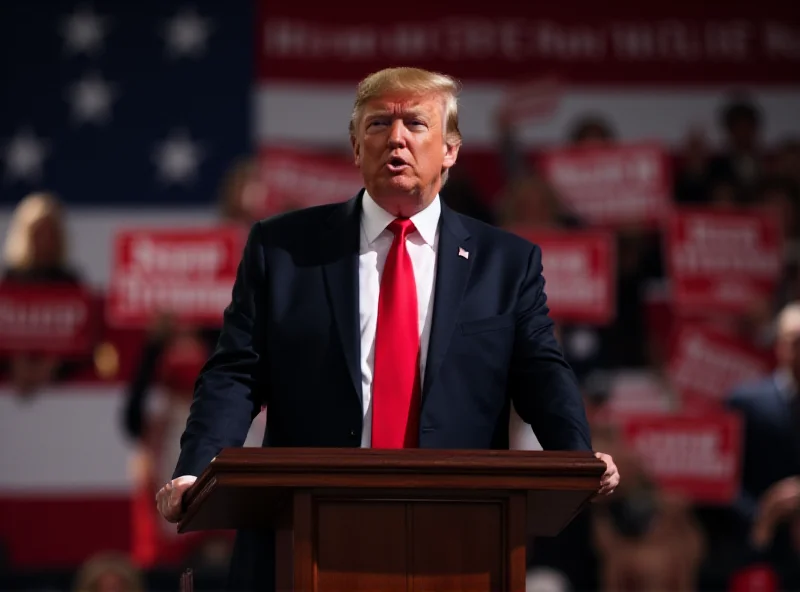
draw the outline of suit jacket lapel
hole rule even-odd
[[[359,298],[359,285],[358,270],[360,218],[362,193],[359,194],[335,210],[328,222],[329,233],[324,236],[323,245],[328,262],[323,265],[326,288],[350,376],[359,400],[363,402],[360,361]]]
[[[446,353],[459,316],[460,305],[462,301],[477,247],[471,243],[469,234],[455,213],[442,203],[441,221],[437,257],[435,286],[433,298],[433,317],[422,394],[423,400],[432,386]]]

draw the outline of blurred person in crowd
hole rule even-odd
[[[730,180],[748,191],[754,187],[763,171],[763,156],[761,152],[760,139],[763,121],[761,111],[752,101],[745,97],[733,97],[720,111],[720,124],[725,135],[725,145],[721,153],[711,158],[708,170],[709,177],[712,183],[721,179]]]
[[[129,386],[127,402],[124,411],[124,422],[126,433],[135,443],[131,464],[135,495],[132,517],[132,555],[138,566],[147,567],[160,563],[170,563],[179,560],[184,551],[216,536],[213,532],[194,533],[179,537],[174,525],[162,521],[151,503],[160,483],[170,479],[180,452],[180,436],[185,428],[193,395],[194,385],[219,333],[215,327],[198,328],[180,321],[170,315],[160,315],[149,331],[139,367]]]
[[[30,283],[39,282],[62,282],[74,284],[80,281],[78,274],[69,264],[63,206],[55,195],[48,193],[33,193],[21,200],[12,214],[5,245],[3,279]]]
[[[2,281],[17,284],[62,284],[79,285],[81,280],[76,270],[70,266],[63,207],[59,199],[51,193],[32,193],[21,200],[12,214],[5,243]],[[53,355],[18,354],[3,363],[8,364],[12,382],[22,395],[31,395],[47,383],[65,378],[76,366],[72,363],[67,363]]]
[[[789,260],[797,261],[798,240],[800,240],[800,216],[798,216],[798,208],[800,204],[800,187],[787,178],[777,177],[766,177],[756,188],[755,203],[774,215],[780,224],[783,237],[788,249]]]
[[[572,228],[580,226],[580,221],[565,209],[554,188],[538,175],[529,175],[511,182],[503,194],[500,202],[501,206],[500,225],[506,228],[522,227],[528,229],[550,230],[566,228]]]
[[[648,339],[645,300],[645,286],[648,281],[659,278],[664,275],[658,234],[642,228],[635,227],[619,228],[616,234],[616,313],[612,322],[603,329],[602,334],[604,357],[604,363],[607,368],[638,368],[647,367],[655,363],[655,347],[651,347]]]
[[[793,137],[788,138],[781,142],[777,149],[772,168],[771,167],[772,176],[786,180],[792,183],[796,188],[800,188],[800,138]]]
[[[617,136],[610,123],[607,119],[600,115],[594,114],[589,114],[581,117],[574,123],[569,134],[570,143],[574,146],[586,147],[607,145],[615,142]]]
[[[496,223],[495,215],[487,205],[473,182],[463,170],[452,170],[449,180],[441,189],[441,198],[450,208],[459,213],[492,225]]]
[[[719,178],[709,183],[707,202],[709,206],[719,209],[735,209],[743,205],[743,193],[742,189],[734,179],[726,178]]]
[[[528,546],[528,565],[530,572],[558,573],[566,579],[570,588],[577,591],[590,590],[598,590],[600,581],[599,576],[600,566],[598,553],[593,543],[593,511],[580,512],[556,537],[530,537]],[[594,445],[596,449],[613,449],[612,457],[624,452],[616,443],[616,427],[608,421],[607,404],[609,397],[609,378],[606,372],[595,370],[581,379],[581,390]],[[618,495],[619,489],[614,495]]]
[[[735,508],[740,524],[756,549],[763,551],[778,563],[797,561],[785,528],[800,511],[800,397],[796,388],[800,377],[800,302],[795,301],[784,308],[777,317],[775,349],[777,368],[773,374],[759,381],[739,386],[726,399],[727,406],[741,415],[744,422],[744,450],[741,489]]]
[[[674,193],[677,203],[696,204],[710,203],[717,206],[732,206],[752,203],[755,191],[765,171],[764,157],[761,152],[760,137],[762,122],[760,110],[750,101],[742,98],[735,98],[723,107],[720,114],[720,123],[725,135],[725,145],[720,153],[713,155],[704,132],[698,129],[690,130],[678,159],[678,166],[674,180]]]
[[[676,202],[680,204],[700,204],[707,203],[709,196],[708,166],[711,156],[711,150],[706,133],[698,128],[693,128],[688,133],[678,156],[676,169],[673,180],[673,194]]]
[[[267,188],[258,157],[254,156],[246,156],[235,162],[229,169],[222,183],[219,200],[220,214],[223,221],[247,228],[260,218],[259,211],[267,198]]]
[[[77,592],[145,592],[146,588],[143,575],[124,554],[113,552],[107,552],[93,556],[82,565],[76,576],[72,591]]]
[[[627,476],[614,496],[603,500],[592,508],[593,539],[601,560],[601,589],[610,592],[684,592],[696,589],[699,569],[705,555],[705,536],[687,500],[662,490],[655,484],[635,452],[625,445],[612,420],[598,417],[599,426],[591,426],[599,446],[611,451],[621,471]]]
[[[800,229],[800,188],[791,180],[785,177],[768,177],[759,185],[756,195],[756,200],[758,205],[774,215],[781,227],[784,250],[784,264],[780,281],[772,302],[768,303],[770,313],[780,309],[793,300],[800,299]]]
[[[157,505],[164,518],[173,523],[181,518],[183,495],[221,448],[241,446],[261,405],[267,406],[267,432],[263,445],[398,448],[508,448],[509,411],[512,404],[546,449],[593,450],[580,391],[556,343],[545,300],[540,248],[516,236],[451,211],[438,196],[461,146],[457,112],[457,82],[450,77],[413,68],[396,68],[373,73],[359,84],[350,125],[354,159],[362,174],[365,187],[347,202],[308,208],[254,224],[242,260],[217,349],[201,372],[173,479],[158,492]],[[231,568],[232,587],[270,589],[274,586],[274,532],[240,531]],[[615,489],[620,477],[610,456],[595,453],[607,465],[597,493],[606,495]],[[430,305],[435,280],[435,305]]]

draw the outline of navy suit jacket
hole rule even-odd
[[[361,385],[358,271],[361,206],[361,193],[347,202],[294,211],[255,224],[249,235],[217,347],[200,373],[174,476],[199,474],[223,448],[243,445],[252,420],[266,404],[268,421],[263,445],[271,447],[360,447],[363,418]],[[430,341],[422,394],[419,442],[422,448],[457,449],[507,449],[510,405],[530,424],[544,449],[591,451],[590,433],[579,388],[555,338],[546,302],[540,249],[520,237],[458,214],[442,203]],[[253,553],[253,561],[263,562],[263,550],[251,553],[259,545],[240,536],[233,562],[240,582],[253,567],[245,557]],[[468,252],[468,258],[458,255],[461,247]]]
[[[727,399],[728,407],[739,412],[744,421],[744,447],[741,492],[735,508],[747,527],[755,516],[759,499],[771,485],[785,478],[800,474],[800,434],[794,423],[790,405],[789,394],[781,390],[775,376],[770,376],[764,379],[744,385],[734,390]]]

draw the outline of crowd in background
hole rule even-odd
[[[659,488],[635,454],[625,448],[603,411],[608,399],[609,376],[620,370],[641,369],[664,378],[667,361],[661,338],[648,323],[645,301],[650,287],[664,281],[667,274],[660,228],[631,227],[616,230],[616,311],[608,325],[559,324],[558,332],[566,357],[575,370],[584,391],[596,449],[612,453],[624,478],[617,494],[584,512],[557,539],[532,541],[530,590],[592,590],[671,591],[731,589],[737,578],[756,571],[761,578],[777,577],[784,589],[800,588],[800,422],[782,424],[787,416],[771,408],[770,374],[759,385],[741,385],[727,400],[745,419],[741,496],[751,501],[722,506],[694,504]],[[223,565],[229,538],[208,538],[194,555],[165,554],[170,535],[152,532],[161,528],[148,505],[154,486],[171,473],[197,373],[216,339],[218,328],[185,326],[166,315],[153,319],[151,330],[125,336],[129,352],[98,349],[90,360],[72,361],[50,356],[18,354],[2,360],[1,375],[23,397],[33,397],[44,384],[70,381],[90,374],[103,376],[107,365],[124,358],[133,361],[114,376],[128,382],[128,401],[119,425],[141,453],[136,467],[141,493],[136,511],[139,527],[129,555],[106,555],[90,560],[71,581],[76,591],[144,590],[154,587],[153,580],[165,557],[180,565]],[[781,221],[785,247],[785,264],[780,284],[770,300],[752,302],[751,312],[740,319],[736,330],[754,347],[775,352],[777,376],[786,377],[786,405],[800,398],[793,390],[794,376],[800,376],[800,311],[794,303],[800,299],[800,138],[765,147],[761,139],[763,112],[746,98],[734,98],[723,109],[718,120],[726,141],[722,147],[712,147],[699,131],[687,130],[686,142],[673,154],[673,199],[676,204],[706,205],[722,209],[753,207],[773,211]],[[499,196],[484,196],[471,181],[469,168],[457,164],[441,198],[456,210],[496,226],[547,229],[585,228],[588,224],[568,208],[520,144],[515,123],[502,112],[497,115],[497,157],[506,179]],[[82,283],[81,263],[71,258],[64,222],[65,210],[54,193],[36,193],[17,205],[5,243],[2,278],[20,283],[49,282]],[[262,183],[256,158],[233,163],[228,178],[220,180],[220,220],[248,227],[256,217],[248,211],[248,197]],[[578,120],[565,143],[577,146],[611,146],[618,141],[613,122],[594,114]],[[156,413],[147,401],[156,384],[169,394]],[[144,570],[151,570],[149,588]],[[165,580],[168,589],[178,580]]]

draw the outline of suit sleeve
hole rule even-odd
[[[239,265],[230,303],[224,312],[222,329],[215,349],[201,371],[195,386],[194,396],[185,430],[181,438],[181,450],[178,462],[173,476],[198,475],[223,448],[243,446],[252,421],[260,411],[264,397],[266,367],[263,314],[263,307],[267,305],[265,298],[265,263],[261,238],[261,226],[257,223],[251,230]]]
[[[757,458],[761,456],[761,451],[751,451],[745,448],[741,467],[742,473],[737,494],[732,504],[731,508],[742,524],[749,528],[753,523],[758,511],[759,501],[753,494],[749,492],[747,486],[752,478],[750,474],[754,464],[748,461],[748,453]],[[748,424],[748,412],[747,398],[744,393],[738,390],[734,390],[724,399],[723,403],[726,410],[739,414],[744,420],[744,430],[743,437],[745,445],[750,440],[747,436]]]
[[[515,341],[510,375],[511,395],[514,406],[520,417],[531,426],[544,450],[567,450],[592,451],[591,437],[582,397],[575,375],[564,358],[554,333],[554,324],[549,315],[546,299],[544,278],[542,274],[541,249],[535,245],[529,257],[527,270],[520,289]]]

